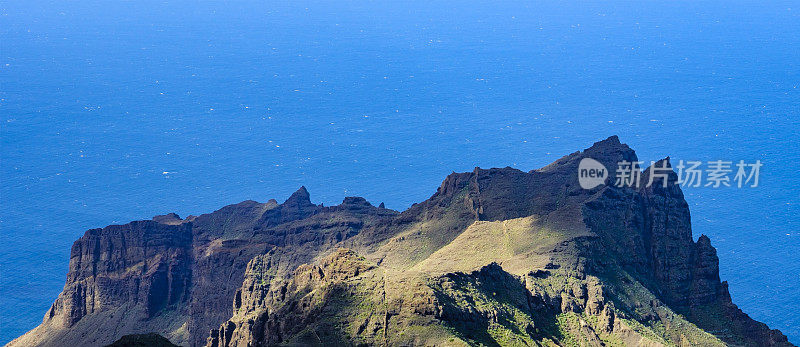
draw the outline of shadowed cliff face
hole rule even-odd
[[[512,168],[481,169],[449,175],[431,198],[400,213],[372,205],[362,198],[348,197],[340,205],[328,207],[313,204],[304,186],[283,203],[246,201],[205,215],[183,219],[173,214],[124,225],[90,230],[73,245],[67,284],[39,327],[10,344],[14,345],[107,344],[126,334],[157,332],[178,344],[219,346],[335,343],[404,345],[558,343],[642,345],[789,345],[784,335],[750,319],[731,302],[726,283],[719,281],[717,253],[706,236],[693,241],[689,209],[672,171],[664,188],[657,177],[649,188],[614,187],[614,174],[602,185],[587,191],[578,185],[577,170],[581,159],[593,158],[613,171],[619,161],[637,161],[635,152],[613,136],[581,152],[572,153],[543,168],[526,173]],[[653,169],[644,170],[641,181],[648,182]],[[670,166],[667,158],[656,166]]]
[[[73,244],[70,259],[70,268],[65,289],[44,318],[68,329],[88,315],[121,305],[128,304],[141,308],[141,318],[151,318],[168,306],[184,301],[188,298],[191,284],[191,263],[192,241],[191,228],[187,225],[168,225],[146,220],[123,225],[90,230],[80,239]]]

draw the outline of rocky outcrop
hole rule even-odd
[[[586,275],[583,279],[566,275],[567,271],[554,269],[518,276],[509,273],[495,262],[469,273],[456,272],[422,279],[412,274],[387,274],[352,251],[339,249],[316,265],[300,266],[291,280],[275,278],[268,269],[277,255],[273,254],[255,258],[249,265],[244,287],[234,300],[234,316],[211,333],[206,345],[212,347],[231,346],[349,344],[383,345],[456,344],[502,345],[576,343],[582,341],[588,345],[602,345],[616,339],[631,345],[661,346],[670,344],[669,340],[653,336],[630,323],[628,314],[615,308],[613,290],[596,277]],[[690,324],[679,329],[668,327],[666,331],[680,334],[683,342],[709,346],[723,344]],[[684,324],[668,309],[655,306],[644,308],[654,317],[671,319],[671,323]]]
[[[738,345],[774,345],[789,344],[784,336],[776,331],[772,331],[746,316],[731,302],[726,283],[719,281],[719,260],[709,238],[702,234],[696,242],[692,238],[690,211],[667,157],[653,164],[642,172],[640,188],[608,186],[585,204],[583,210],[585,224],[598,236],[598,242],[588,250],[592,259],[610,258],[646,287],[674,311],[695,318],[692,322],[709,331],[728,331],[718,336],[725,342]],[[735,324],[717,324],[720,319],[738,322]],[[633,153],[632,161],[638,160]]]
[[[156,332],[181,345],[242,346],[285,344],[450,345],[454,344],[701,345],[790,346],[783,334],[749,318],[731,302],[726,283],[720,281],[717,253],[706,235],[693,240],[689,208],[666,158],[641,172],[641,181],[652,185],[637,187],[616,187],[614,174],[598,187],[583,190],[576,177],[580,160],[591,157],[613,171],[619,161],[637,162],[636,153],[613,136],[579,152],[572,153],[541,169],[525,172],[513,168],[481,169],[449,175],[430,198],[400,213],[357,197],[346,197],[339,206],[314,205],[303,186],[282,203],[245,201],[208,214],[182,219],[174,213],[155,217],[151,220],[90,230],[73,245],[67,284],[39,326],[10,345],[105,345],[127,334]]]
[[[21,345],[52,345],[68,343],[73,341],[91,345],[100,345],[110,343],[121,335],[113,336],[115,331],[126,333],[131,324],[120,323],[143,321],[159,325],[158,330],[174,329],[182,324],[181,314],[182,304],[188,300],[192,287],[192,227],[187,224],[166,224],[153,221],[139,221],[123,225],[114,225],[101,229],[90,229],[72,246],[67,280],[63,290],[46,314],[41,325],[29,333],[11,343]],[[164,322],[166,312],[174,314],[175,318]],[[150,324],[142,324],[139,329],[151,329]],[[91,326],[86,326],[92,321],[97,321]]]
[[[142,221],[120,226],[110,226],[103,229],[91,229],[73,245],[70,257],[70,268],[65,289],[49,310],[45,320],[69,328],[86,316],[105,309],[127,303],[142,308],[143,318],[151,318],[167,307],[182,301],[188,297],[191,281],[191,230],[189,226],[163,224],[154,222]]]
[[[303,265],[299,266],[290,280],[278,280],[271,274],[279,257],[274,252],[254,258],[249,265],[243,288],[236,295],[234,302],[234,317],[221,325],[218,329],[212,330],[206,345],[215,347],[226,346],[271,345],[288,341],[307,328],[312,322],[323,325],[318,316],[325,314],[326,305],[334,305],[330,302],[332,296],[341,295],[341,291],[348,291],[346,281],[361,276],[375,267],[353,252],[341,248],[328,257],[319,265]],[[329,337],[321,341],[341,341],[340,334],[335,333],[336,326],[317,327],[313,335],[320,339],[320,334]],[[302,336],[301,340],[309,336]]]
[[[151,220],[164,224],[175,225],[182,224],[184,221],[175,213],[168,213],[170,214],[154,216]]]

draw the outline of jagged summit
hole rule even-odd
[[[293,193],[283,204],[311,204],[310,195],[308,191],[305,186],[301,186],[298,190]]]
[[[151,219],[154,221],[165,224],[181,224],[183,221],[178,214],[174,213],[167,213],[169,214],[155,216]]]
[[[361,197],[345,197],[341,205],[346,205],[365,206],[372,206],[365,198]]]
[[[132,223],[87,231],[72,247],[67,283],[38,328],[12,342],[11,346],[52,345],[107,345],[124,335],[156,332],[183,346],[214,346],[339,344],[394,345],[615,345],[790,346],[783,334],[751,319],[732,303],[726,283],[720,281],[718,258],[709,238],[703,235],[693,242],[689,209],[667,158],[644,170],[642,179],[649,179],[659,166],[666,166],[667,188],[658,185],[665,176],[654,176],[654,185],[645,188],[617,187],[612,183],[585,190],[578,184],[577,171],[581,159],[592,158],[612,169],[621,160],[636,161],[636,153],[614,136],[566,156],[543,168],[525,172],[510,167],[449,174],[431,197],[401,212],[374,206],[362,197],[346,197],[339,206],[314,205],[303,186],[282,203],[247,201],[184,220],[172,214]]]
[[[626,144],[621,143],[619,139],[618,135],[612,135],[607,138],[603,140],[595,142],[589,149],[603,150],[607,150],[612,148],[623,147],[630,149]]]

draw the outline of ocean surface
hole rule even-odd
[[[759,188],[684,188],[692,211],[694,236],[709,235],[720,256],[721,277],[729,282],[734,302],[754,318],[786,333],[795,344],[800,344],[800,139],[800,4],[792,2],[722,1],[623,1],[612,2],[500,1],[196,1],[11,1],[0,3],[0,345],[37,326],[64,284],[70,246],[85,230],[175,211],[182,216],[204,213],[247,199],[282,201],[301,185],[307,186],[315,203],[334,204],[355,195],[400,211],[430,196],[448,173],[480,167],[514,167],[530,171],[616,133],[643,159],[762,161]]]

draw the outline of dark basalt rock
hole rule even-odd
[[[183,223],[183,220],[175,213],[168,213],[170,214],[154,216],[151,220],[155,221],[159,223],[166,224],[175,225]]]
[[[151,318],[167,307],[183,301],[188,297],[191,284],[191,257],[192,247],[191,225],[171,225],[148,221],[141,221],[123,225],[114,225],[101,229],[91,229],[80,239],[73,244],[70,259],[70,268],[65,289],[52,306],[46,318],[57,322],[68,329],[85,316],[104,309],[125,303],[141,307],[141,318]]]

